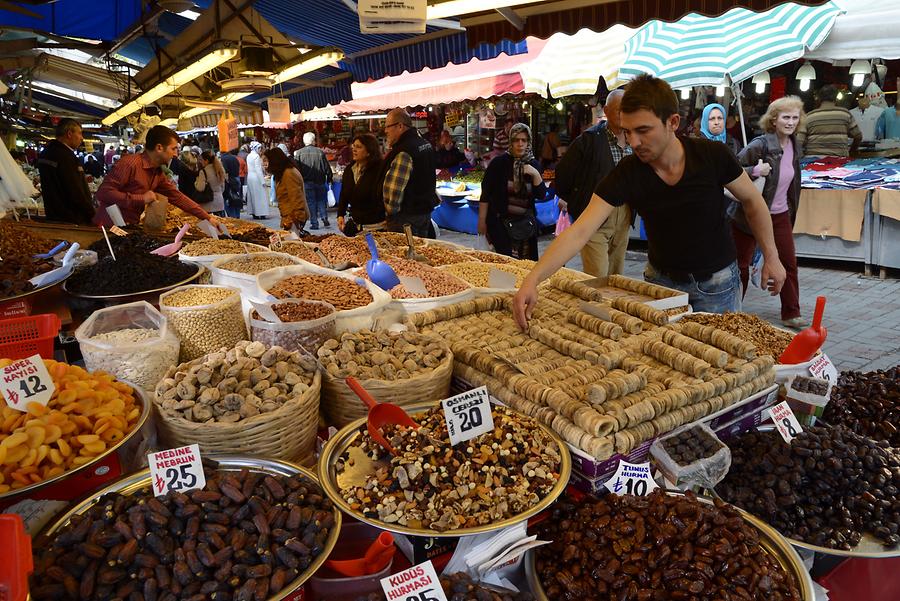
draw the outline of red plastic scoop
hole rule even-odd
[[[25,530],[22,518],[15,514],[0,514],[0,538],[4,543],[0,548],[0,599],[7,601],[24,601],[28,595],[28,581],[29,575],[33,570],[33,564],[31,540]]]
[[[363,558],[343,560],[326,560],[325,566],[347,577],[357,577],[377,573],[384,569],[392,559],[395,553],[394,538],[390,532],[382,532],[375,541],[371,543]]]
[[[345,381],[350,388],[369,408],[367,423],[368,431],[372,439],[393,455],[399,455],[382,435],[382,428],[389,425],[405,426],[418,429],[420,425],[412,420],[409,416],[401,407],[388,403],[378,403],[352,376],[348,376]]]
[[[817,298],[813,321],[811,326],[797,333],[779,358],[779,363],[785,365],[792,365],[809,361],[825,342],[827,335],[827,329],[821,325],[826,301],[826,297],[820,296]]]

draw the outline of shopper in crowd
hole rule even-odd
[[[556,167],[555,184],[561,210],[567,210],[572,220],[577,220],[587,207],[595,188],[624,157],[633,153],[620,126],[620,108],[623,90],[617,89],[608,94],[603,110],[606,120],[585,130],[570,146]],[[609,218],[589,239],[581,251],[583,271],[597,277],[623,273],[630,228],[633,221],[631,209],[627,204],[615,207]]]
[[[337,224],[340,231],[349,236],[353,236],[361,230],[379,230],[384,228],[385,211],[379,177],[382,166],[381,152],[377,140],[374,135],[366,133],[355,136],[350,146],[352,154],[352,163],[344,170],[340,197],[337,209]],[[344,219],[349,209],[350,219]]]
[[[449,131],[443,129],[440,134],[439,140],[436,152],[436,161],[437,167],[444,169],[458,167],[462,163],[466,161],[465,155],[458,149],[454,140]]]
[[[883,109],[871,106],[870,100],[865,94],[859,97],[858,106],[850,110],[850,112],[858,126],[861,132],[863,142],[874,142],[876,139],[876,126],[881,115]]]
[[[549,126],[549,131],[544,137],[541,152],[541,167],[545,169],[549,168],[552,164],[556,162],[558,155],[558,149],[561,144],[561,140],[558,133],[558,125],[554,123]]]
[[[147,131],[145,149],[142,153],[123,156],[106,176],[96,194],[99,208],[94,218],[95,224],[110,226],[112,222],[105,208],[116,204],[120,209],[126,224],[137,224],[145,206],[156,200],[156,192],[166,197],[170,203],[201,220],[206,219],[215,226],[219,224],[215,216],[210,215],[192,200],[179,191],[173,182],[165,174],[162,167],[169,164],[178,152],[179,136],[172,130],[159,124]]]
[[[514,123],[512,118],[506,117],[502,121],[497,123],[493,144],[493,152],[496,154],[500,154],[508,151],[510,143],[510,131]]]
[[[435,238],[435,233],[431,221],[431,213],[438,202],[436,191],[436,165],[435,154],[430,143],[421,137],[413,126],[409,115],[404,109],[398,108],[389,112],[384,129],[387,140],[391,148],[383,163],[381,179],[386,216],[386,226],[389,231],[402,232],[404,224],[409,224],[415,236]]]
[[[318,223],[321,218],[324,227],[329,227],[330,223],[327,216],[327,187],[331,185],[333,180],[332,171],[325,152],[316,146],[316,134],[312,132],[306,132],[303,137],[304,147],[298,151],[297,159],[303,178],[306,198],[309,204],[309,212],[310,230],[320,229]]]
[[[264,219],[268,218],[269,212],[269,205],[266,191],[264,183],[265,175],[263,168],[261,155],[262,151],[262,144],[255,141],[250,144],[250,151],[247,157],[247,188],[246,195],[248,207],[254,219]]]
[[[104,168],[103,164],[94,153],[89,153],[84,158],[84,171],[89,175],[95,178],[99,178],[103,176],[104,172]]]
[[[809,322],[801,316],[799,300],[799,287],[797,263],[792,230],[799,202],[801,170],[799,162],[801,150],[796,138],[796,131],[803,118],[803,101],[795,96],[788,96],[773,101],[759,123],[766,133],[752,140],[740,153],[739,160],[751,178],[766,177],[762,192],[771,216],[774,239],[779,259],[786,271],[786,281],[780,292],[782,322],[786,327],[801,328],[808,326]],[[749,278],[749,268],[757,244],[740,203],[732,202],[727,211],[732,220],[732,231],[735,242],[743,292],[746,295]]]
[[[82,161],[75,154],[83,139],[82,128],[76,120],[66,118],[61,120],[56,127],[56,137],[48,143],[37,159],[37,167],[40,174],[41,188],[47,220],[78,224],[90,224],[94,216],[94,207],[91,194],[87,185]]]
[[[224,193],[227,180],[227,175],[222,163],[211,150],[205,150],[200,155],[201,168],[195,184],[198,193],[205,202],[199,202],[200,206],[209,213],[219,216],[225,216],[225,204]]]
[[[855,154],[862,140],[862,133],[850,112],[846,109],[836,105],[838,91],[835,86],[829,84],[821,87],[817,94],[819,105],[817,109],[810,111],[803,123],[801,123],[796,135],[805,155],[821,155],[845,157]]]
[[[766,203],[736,159],[723,144],[699,138],[678,138],[675,134],[679,126],[678,101],[673,89],[663,80],[644,74],[631,81],[626,87],[621,106],[621,126],[635,154],[624,158],[598,186],[585,213],[553,242],[524,281],[514,299],[514,314],[520,326],[525,328],[537,301],[537,285],[565,264],[606,220],[615,208],[627,202],[643,219],[648,236],[649,252],[644,274],[645,280],[687,292],[694,310],[719,313],[740,310],[740,278],[730,224],[725,212],[724,188],[728,189],[741,203],[750,228],[766,260],[761,274],[763,285],[774,295],[780,292],[786,276],[779,259]]]
[[[887,107],[883,109],[879,118],[876,124],[876,139],[900,139],[900,102],[896,102],[894,107]]]
[[[728,116],[725,107],[717,103],[711,103],[704,108],[700,119],[700,131],[702,136],[707,139],[724,143],[736,157],[739,150],[739,146],[735,138],[727,134],[726,127],[726,121]]]
[[[496,252],[521,259],[538,260],[537,238],[539,231],[535,203],[543,199],[546,192],[539,165],[533,156],[531,131],[526,124],[517,123],[510,129],[510,151],[492,159],[484,175],[479,208],[478,233],[486,236]]]
[[[116,154],[116,147],[110,144],[105,153],[104,158],[104,165],[107,171],[112,167],[113,163],[113,158]]]
[[[282,229],[293,230],[298,233],[302,232],[309,216],[309,212],[305,192],[304,180],[300,172],[280,148],[274,148],[266,151],[262,160],[262,164],[265,170],[273,176],[273,186],[275,186],[277,203],[280,211],[281,217],[280,225]]]
[[[171,162],[169,167],[172,172],[178,179],[178,189],[186,196],[196,201],[197,197],[196,182],[200,170],[199,157],[193,153],[189,147],[182,150],[179,156],[174,157]]]
[[[240,164],[237,155],[237,149],[230,152],[223,152],[220,159],[226,174],[226,183],[224,193],[226,216],[234,218],[240,218],[240,212],[243,206],[243,201],[242,186],[240,178]]]

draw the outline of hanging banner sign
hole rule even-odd
[[[424,33],[427,8],[427,0],[359,0],[357,8],[360,21],[360,32],[365,33]]]
[[[290,112],[290,107],[288,99],[280,98],[270,98],[268,101],[269,122],[278,123],[290,123],[291,119]]]

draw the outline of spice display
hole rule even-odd
[[[124,256],[130,256],[134,254],[148,253],[166,244],[159,239],[140,232],[133,232],[126,236],[121,236],[109,234],[109,241],[117,258]],[[105,239],[101,238],[90,245],[87,249],[97,253],[99,259],[109,255],[109,249]]]
[[[389,464],[366,476],[366,485],[341,487],[341,493],[348,504],[369,518],[417,529],[429,529],[441,532],[484,525],[518,515],[532,508],[550,493],[558,481],[561,458],[557,443],[530,418],[516,414],[502,407],[493,407],[494,430],[453,447],[450,443],[443,409],[439,406],[416,418],[419,429],[396,426],[386,428],[385,437],[399,455],[392,456],[370,438],[364,427],[355,445],[373,459],[390,458]],[[337,463],[337,475],[354,467],[348,450]]]
[[[221,270],[256,275],[266,270],[296,264],[288,257],[281,256],[270,254],[243,256],[236,257],[216,266]]]
[[[231,347],[239,341],[247,338],[247,330],[241,306],[241,298],[238,289],[228,287],[196,285],[181,287],[160,296],[160,310],[167,318],[174,331],[181,341],[180,361],[189,361],[223,347]]]
[[[280,346],[290,351],[299,350],[314,353],[328,340],[335,336],[334,307],[321,301],[291,300],[272,304],[272,309],[283,323],[270,323],[260,317],[255,310],[251,315],[251,338],[267,345]]]
[[[163,257],[140,250],[124,250],[121,254],[117,251],[115,260],[108,254],[98,260],[95,264],[78,268],[66,283],[66,289],[72,293],[93,296],[110,296],[132,294],[163,288],[185,281],[197,274],[200,268],[196,265],[182,262],[176,257]]]
[[[324,301],[334,306],[338,311],[354,309],[368,305],[374,301],[371,293],[362,285],[343,277],[324,275],[298,275],[284,278],[266,291],[279,299],[292,298],[299,298]]]
[[[333,505],[316,483],[301,475],[270,475],[252,471],[228,472],[205,466],[206,488],[168,494],[156,499],[149,484],[129,495],[110,493],[35,548],[35,568],[30,596],[37,601],[135,599],[153,600],[196,599],[227,599],[238,601],[265,599],[282,591],[322,553],[335,522]]]
[[[81,344],[81,351],[87,368],[92,371],[101,370],[112,374],[118,378],[132,383],[146,390],[152,390],[170,367],[178,361],[180,345],[174,333],[163,337],[161,330],[145,328],[132,328],[102,333],[91,337],[87,342]]]
[[[727,476],[715,489],[722,498],[758,516],[789,537],[824,547],[849,550],[858,544],[863,533],[869,533],[888,547],[900,544],[900,508],[896,501],[900,483],[900,454],[885,443],[861,436],[842,426],[831,427],[813,426],[804,428],[788,445],[776,431],[750,432],[728,442],[732,453],[732,466]]]
[[[238,254],[266,252],[266,248],[235,240],[223,239],[204,238],[184,245],[180,250],[181,254],[188,256],[202,256],[226,254]]]
[[[322,262],[318,255],[312,249],[302,242],[284,241],[283,243],[270,245],[270,249],[277,252],[285,253],[316,265],[322,266]]]
[[[484,586],[480,583],[473,581],[469,574],[462,572],[458,572],[448,575],[441,575],[439,579],[442,588],[449,601],[533,601],[534,597],[530,592],[524,591],[515,592],[508,590]],[[359,597],[354,601],[387,601],[383,592],[369,594],[364,597]]]
[[[223,348],[191,363],[171,368],[156,388],[156,401],[161,411],[170,417],[180,417],[193,422],[219,422],[232,423],[277,410],[289,400],[306,392],[312,383],[316,365],[313,357],[297,352],[290,352],[280,347],[268,347],[260,342],[241,341],[231,349]]]
[[[900,448],[900,365],[889,369],[864,373],[849,371],[842,372],[836,385],[832,390],[830,399],[822,419],[831,424],[841,424],[859,434],[878,440],[887,441],[892,447]]]
[[[754,345],[759,354],[766,354],[778,358],[793,338],[793,334],[775,327],[755,315],[743,313],[733,313],[729,312],[722,314],[695,314],[687,315],[680,320],[680,324],[693,323],[712,327],[729,333],[744,341],[748,341]]]
[[[469,284],[452,275],[419,262],[396,257],[382,257],[383,261],[390,265],[398,276],[415,277],[421,279],[429,295],[416,294],[409,291],[402,283],[392,288],[389,292],[392,298],[397,299],[420,298],[433,298],[451,295],[470,289]],[[360,274],[367,279],[368,274]]]
[[[44,406],[33,402],[27,404],[27,412],[20,412],[3,405],[0,409],[0,494],[47,480],[89,463],[120,442],[135,426],[143,410],[136,401],[133,389],[103,372],[90,373],[79,367],[50,360],[43,361],[56,387],[48,404]],[[0,359],[0,369],[13,363],[11,359]]]
[[[760,532],[746,522],[734,508],[717,500],[714,505],[699,502],[693,494],[669,496],[658,490],[645,497],[608,495],[599,500],[588,500],[584,503],[558,502],[551,511],[551,518],[539,524],[535,529],[539,539],[553,541],[536,549],[536,571],[547,598],[559,601],[590,599],[692,599],[698,600],[741,599],[801,600],[801,595],[795,580],[760,543]]]
[[[442,267],[442,269],[476,287],[486,288],[490,286],[490,273],[492,269],[512,274],[516,277],[515,283],[515,287],[519,287],[524,279],[528,274],[528,270],[517,266],[506,264],[496,264],[476,262],[466,262],[464,263],[456,263]]]
[[[450,354],[448,347],[438,339],[411,332],[394,333],[383,331],[362,330],[354,333],[343,333],[340,338],[326,341],[317,352],[319,359],[329,375],[336,378],[354,377],[358,379],[372,379],[395,380],[407,379],[416,374],[429,372],[443,363]]]

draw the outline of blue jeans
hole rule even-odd
[[[323,222],[327,221],[327,188],[325,184],[308,183],[304,182],[304,190],[309,211],[309,217],[310,227],[314,228],[318,228],[318,221],[320,217]]]
[[[644,271],[644,277],[646,281],[661,285],[688,293],[691,306],[695,312],[706,312],[713,313],[736,312],[741,310],[741,291],[740,272],[736,261],[730,265],[712,274],[710,278],[703,281],[697,281],[693,278],[688,282],[677,282],[662,274],[648,262]]]

